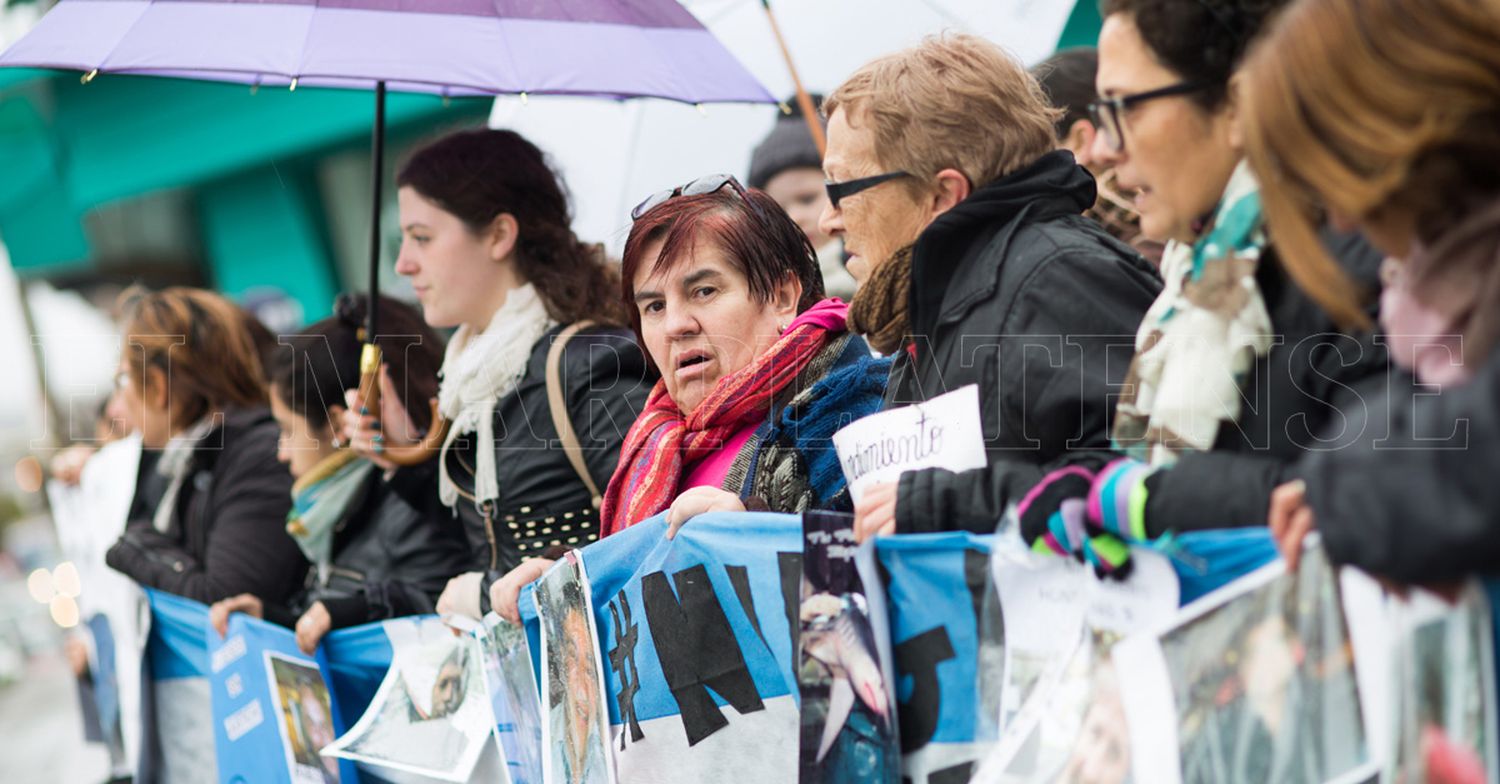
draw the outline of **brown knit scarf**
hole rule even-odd
[[[901,349],[906,342],[909,327],[908,298],[911,275],[911,262],[914,245],[907,245],[894,253],[891,258],[876,266],[871,275],[856,291],[850,305],[848,323],[851,331],[861,334],[874,349],[885,355],[892,355]]]

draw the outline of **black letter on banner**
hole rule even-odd
[[[803,571],[801,552],[777,552],[781,591],[784,603],[784,610],[788,624],[792,658],[794,662],[799,659],[800,610],[801,597],[800,590]]]
[[[638,625],[633,622],[631,609],[624,591],[618,593],[616,602],[609,605],[614,629],[615,645],[608,653],[609,660],[620,681],[617,697],[622,723],[628,726],[631,742],[641,741],[644,736],[639,724],[633,701],[639,689],[639,678],[634,650],[638,641]],[[621,751],[625,749],[625,733],[621,733]]]
[[[741,714],[764,710],[763,704],[728,620],[715,595],[704,566],[700,565],[673,574],[680,601],[662,572],[651,573],[642,579],[642,595],[647,619],[667,685],[678,705],[689,745],[693,745],[729,724],[708,692],[710,688],[725,699]]]
[[[941,704],[941,691],[936,669],[940,663],[955,658],[955,653],[945,627],[939,626],[896,645],[893,652],[898,670],[914,679],[910,701],[900,704],[898,712],[902,753],[907,754],[922,748],[930,741],[936,730]]]

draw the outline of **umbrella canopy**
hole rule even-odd
[[[28,34],[0,55],[0,65],[193,78],[270,85],[300,85],[369,89],[383,81],[392,90],[456,96],[529,93],[612,97],[655,97],[690,103],[773,101],[767,90],[686,10],[674,0],[61,0]]]
[[[377,307],[385,95],[387,89],[454,96],[531,93],[616,98],[651,97],[696,104],[712,102],[775,102],[763,86],[677,0],[61,0],[35,27],[0,56],[0,66],[84,70],[86,81],[99,73],[135,74],[274,85],[375,89],[367,338],[359,381],[362,398],[376,412],[381,358],[374,337],[380,334]],[[423,461],[442,442],[444,427],[435,424],[424,443],[398,457],[395,450],[386,450],[387,458],[406,464]]]
[[[489,124],[515,130],[537,142],[560,168],[573,193],[576,215],[573,226],[580,237],[606,243],[612,252],[619,255],[630,227],[629,210],[647,195],[709,173],[726,172],[745,178],[752,149],[770,130],[780,112],[766,106],[718,106],[701,113],[690,106],[657,101],[639,101],[626,104],[561,98],[522,102],[509,96],[497,99]],[[1096,14],[1097,0],[816,0],[772,0],[772,5],[806,87],[817,94],[831,91],[865,62],[945,31],[971,33],[995,42],[1029,65],[1050,56],[1066,38],[1065,27],[1084,10]],[[723,45],[780,99],[791,95],[792,84],[759,0],[683,0]]]

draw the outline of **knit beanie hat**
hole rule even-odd
[[[822,160],[796,100],[793,96],[784,103],[792,109],[791,114],[782,114],[778,108],[778,118],[772,130],[752,152],[747,184],[752,188],[763,189],[768,182],[778,174],[788,169],[808,167],[821,170]],[[811,98],[815,106],[821,105],[822,95],[813,94]]]

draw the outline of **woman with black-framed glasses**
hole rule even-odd
[[[1334,401],[1351,386],[1385,370],[1384,352],[1369,335],[1347,336],[1292,283],[1265,231],[1258,183],[1244,160],[1231,78],[1260,27],[1283,3],[1264,0],[1107,0],[1099,44],[1098,99],[1089,107],[1099,129],[1091,149],[1097,161],[1115,170],[1117,188],[1133,196],[1146,237],[1168,242],[1160,267],[1165,286],[1137,332],[1136,348],[1111,425],[1111,451],[1061,459],[1017,508],[1025,538],[1086,556],[1101,572],[1120,570],[1129,552],[1118,541],[1152,539],[1174,531],[1264,525],[1271,493],[1301,453],[1321,447],[1319,432],[1336,418]],[[1356,279],[1374,287],[1380,257],[1361,238],[1328,236]]]

